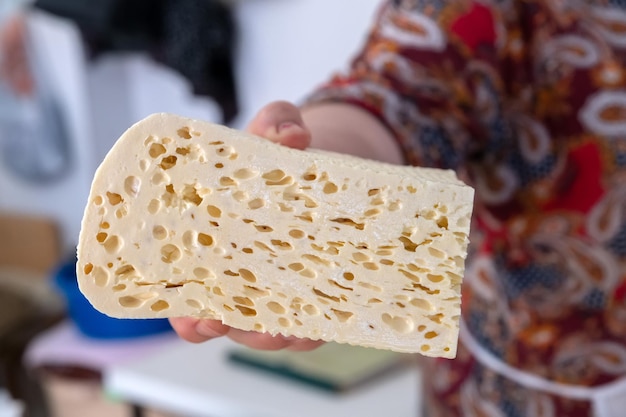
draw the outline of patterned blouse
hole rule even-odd
[[[475,416],[504,417],[594,416],[593,406],[586,395],[588,387],[605,387],[626,375],[626,0],[457,0],[398,0],[384,2],[365,44],[346,73],[335,76],[309,98],[309,102],[350,102],[367,110],[380,119],[397,139],[409,164],[455,169],[476,191],[472,241],[463,291],[463,318],[465,333],[456,360],[436,360],[428,362],[425,397],[429,417]]]

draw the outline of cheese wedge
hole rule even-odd
[[[133,126],[119,139],[96,172],[84,215],[78,248],[77,270],[80,289],[97,309],[110,316],[128,318],[155,318],[185,316],[213,318],[235,328],[444,357],[454,357],[458,338],[462,283],[473,200],[473,189],[463,184],[452,171],[396,166],[326,152],[294,150],[230,128],[168,114],[155,114]]]

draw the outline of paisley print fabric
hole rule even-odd
[[[463,319],[467,329],[482,347],[504,363],[550,381],[573,386],[598,387],[626,376],[626,1],[498,0],[469,1],[397,0],[383,3],[365,44],[346,72],[335,76],[309,97],[308,103],[331,101],[353,103],[372,113],[390,130],[403,150],[408,164],[454,169],[477,190],[471,249],[463,291]],[[429,417],[472,416],[515,417],[592,416],[589,402],[539,390],[489,369],[461,345],[457,360],[430,360],[425,394]]]

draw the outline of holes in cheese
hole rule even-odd
[[[97,309],[112,316],[131,318],[189,316],[216,318],[236,328],[447,357],[455,356],[460,312],[460,294],[474,192],[448,171],[394,166],[331,153],[293,150],[228,128],[171,115],[153,115],[129,129],[114,146],[97,171],[85,211],[78,248],[78,272],[80,288]]]

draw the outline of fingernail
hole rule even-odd
[[[280,124],[277,130],[278,133],[280,134],[282,131],[290,129],[297,125],[293,122],[285,122],[281,124]]]
[[[195,327],[195,331],[200,335],[204,337],[208,337],[212,338],[222,336],[227,332],[227,328],[216,329],[213,322],[208,320],[199,320]]]

